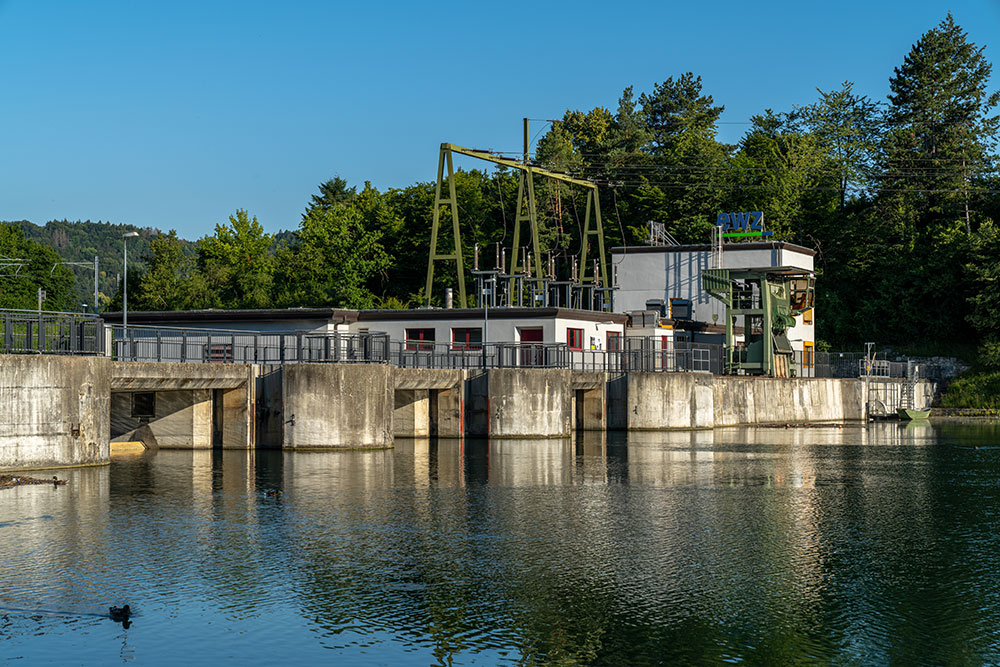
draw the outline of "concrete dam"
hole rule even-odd
[[[389,447],[400,437],[439,437],[566,438],[578,431],[704,429],[727,426],[862,421],[868,418],[869,379],[744,377],[694,372],[587,371],[562,368],[405,368],[386,363],[223,363],[116,361],[108,357],[35,354],[3,354],[0,363],[0,470],[105,464],[109,462],[111,441],[139,441],[151,448],[276,448],[292,450]],[[928,405],[936,387],[933,382],[919,381],[908,388]],[[880,379],[881,394],[901,393],[906,381]]]

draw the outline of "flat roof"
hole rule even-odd
[[[530,308],[526,307],[517,307],[513,308],[488,308],[488,319],[506,319],[553,318],[572,319],[584,321],[625,323],[628,318],[625,314],[563,308],[547,307]],[[405,310],[369,310],[359,311],[358,321],[438,320],[460,319],[483,320],[484,312],[483,308],[455,308],[451,309],[435,308],[424,308]]]
[[[611,254],[632,254],[679,252],[690,252],[711,251],[713,247],[709,244],[695,244],[693,245],[659,246],[644,245],[640,246],[622,246],[610,248]],[[728,243],[724,245],[724,253],[733,251],[782,249],[813,256],[818,253],[813,249],[783,241]]]
[[[129,311],[129,320],[131,324],[199,322],[276,322],[294,320],[323,320],[342,323],[414,320],[483,320],[484,312],[482,308],[448,309],[439,308],[354,310],[333,308],[290,308],[286,309],[251,309],[241,310],[213,309],[178,311]],[[625,314],[561,308],[490,308],[488,314],[489,319],[503,319],[560,318],[584,321],[625,323],[628,318]],[[121,323],[122,312],[105,312],[100,315],[106,322]]]
[[[129,311],[129,322],[134,323],[189,322],[251,321],[268,322],[309,319],[317,319],[332,320],[338,323],[350,323],[358,320],[358,310],[331,308],[289,308],[287,309],[209,309],[178,311]],[[122,322],[122,312],[105,312],[100,315],[106,322]]]

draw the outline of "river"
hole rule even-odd
[[[945,422],[811,428],[740,428],[668,433],[590,434],[579,440],[402,440],[393,450],[322,452],[163,451],[113,459],[111,466],[50,472],[70,481],[66,486],[23,486],[0,491],[0,661],[68,664],[211,664],[335,661],[353,665],[834,663],[839,664],[1000,664],[1000,424]],[[134,609],[129,628],[107,618],[107,607],[125,602]]]

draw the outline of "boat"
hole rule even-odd
[[[930,408],[923,409],[903,408],[899,408],[897,412],[901,420],[925,420],[929,418],[931,412]]]

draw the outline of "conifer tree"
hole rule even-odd
[[[896,203],[906,200],[914,214],[914,231],[921,232],[935,224],[957,219],[963,220],[967,232],[971,231],[974,212],[970,210],[970,191],[974,182],[991,170],[993,147],[1000,117],[989,114],[1000,98],[996,92],[990,93],[987,88],[992,66],[983,54],[983,49],[968,41],[966,32],[959,27],[950,13],[939,25],[925,33],[913,47],[890,81],[889,130],[885,144],[883,188]]]

